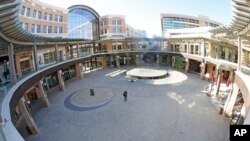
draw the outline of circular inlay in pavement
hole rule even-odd
[[[92,97],[91,94],[90,89],[84,89],[74,92],[71,94],[66,98],[64,103],[66,107],[72,110],[80,111],[82,110],[86,110],[90,109],[97,108],[111,102],[112,99],[114,95],[113,96],[112,90],[111,90],[107,88],[93,88],[94,92],[94,94]]]
[[[126,75],[127,75],[134,78],[143,79],[157,79],[166,77],[168,74],[169,73],[165,70],[159,70],[151,68],[136,68],[131,70],[127,72],[126,71]]]

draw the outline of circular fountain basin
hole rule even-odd
[[[132,78],[143,79],[155,79],[166,78],[164,77],[168,76],[168,72],[165,70],[161,70],[146,68],[137,68],[133,69],[129,71],[126,72],[126,75],[132,77]]]

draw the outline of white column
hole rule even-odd
[[[205,79],[205,75],[206,65],[204,62],[202,62],[200,67],[201,67],[200,79],[203,80]]]
[[[242,57],[242,45],[241,36],[238,36],[238,62],[237,71],[241,71]]]
[[[187,42],[187,48],[186,53],[189,54],[189,42]]]
[[[203,41],[200,45],[200,54],[203,58],[205,55],[205,42]]]
[[[14,54],[14,50],[13,45],[11,42],[10,45],[8,49],[9,64],[10,74],[11,83],[16,83],[17,81],[16,72],[15,65]]]
[[[239,88],[235,82],[233,85],[233,89],[232,93],[229,94],[226,102],[224,106],[224,111],[223,111],[225,116],[228,117],[230,117],[232,114],[233,108],[235,104],[239,90]]]

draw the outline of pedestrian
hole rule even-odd
[[[127,91],[125,91],[123,92],[124,100],[125,101],[127,101]]]

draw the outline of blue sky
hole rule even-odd
[[[101,16],[103,15],[112,14],[125,15],[127,23],[135,28],[140,29],[146,30],[150,38],[153,35],[161,35],[160,13],[173,13],[189,15],[193,16],[200,15],[208,16],[211,19],[220,22],[224,24],[230,24],[232,16],[232,11],[231,0],[40,0],[40,1],[60,7],[64,8],[68,8],[70,6],[77,4],[82,4],[87,5],[91,7],[97,11]]]

